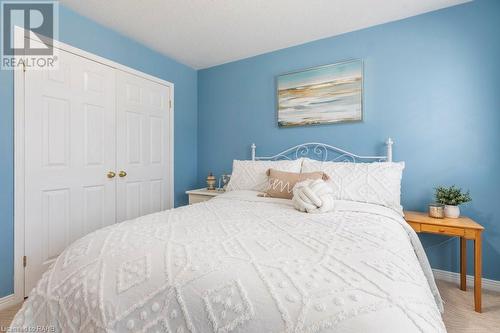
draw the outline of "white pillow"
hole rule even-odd
[[[402,172],[405,166],[403,161],[398,163],[390,162],[356,163],[342,162],[324,162],[308,159],[304,159],[302,166],[302,172],[310,172],[321,171],[327,174],[330,178],[329,184],[333,189],[335,198],[339,200],[348,200],[376,204],[391,208],[402,214],[402,207],[400,204]]]
[[[302,163],[302,159],[295,160],[263,161],[241,160],[233,160],[233,168],[231,177],[227,187],[227,191],[244,190],[265,191],[268,184],[267,170],[272,168],[277,170],[291,172],[300,172]]]

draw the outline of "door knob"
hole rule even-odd
[[[121,170],[119,173],[119,177],[123,177],[127,176],[127,173],[125,171]]]
[[[116,175],[116,173],[112,171],[110,171],[107,173],[107,177],[110,178],[110,179],[115,177]]]

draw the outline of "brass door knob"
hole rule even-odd
[[[127,176],[127,173],[125,171],[121,170],[119,173],[119,177],[123,177]]]
[[[116,175],[116,173],[112,171],[110,171],[107,173],[107,177],[110,178],[110,179],[115,177]]]

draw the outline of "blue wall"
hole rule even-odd
[[[197,71],[151,50],[140,44],[75,13],[61,5],[60,11],[59,32],[60,40],[71,45],[115,61],[122,64],[174,83],[175,91],[175,205],[186,204],[187,199],[184,192],[187,188],[191,188],[197,183]],[[0,157],[0,225],[0,297],[13,293],[13,76],[11,71],[0,71]]]
[[[318,141],[333,144],[361,154],[383,153],[383,142],[389,135],[395,140],[395,159],[406,161],[402,198],[405,209],[424,209],[432,199],[433,187],[440,184],[456,184],[470,189],[474,201],[463,208],[463,213],[474,218],[485,226],[483,251],[484,274],[486,278],[500,280],[500,216],[499,212],[500,162],[500,1],[479,1],[474,2],[282,50],[199,71],[198,76],[198,172],[200,185],[209,170],[218,174],[231,171],[231,160],[249,158],[249,144],[256,142],[259,154],[274,153],[293,145],[309,141]],[[279,129],[276,122],[274,78],[278,74],[353,58],[362,58],[365,64],[364,109],[364,122],[358,123]],[[433,267],[454,271],[458,270],[458,242],[454,240],[444,243],[445,237],[423,235],[422,239]],[[468,268],[472,271],[472,258]]]

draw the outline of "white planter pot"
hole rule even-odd
[[[446,217],[451,218],[458,218],[460,215],[460,210],[459,206],[445,205],[444,209],[444,213]]]

